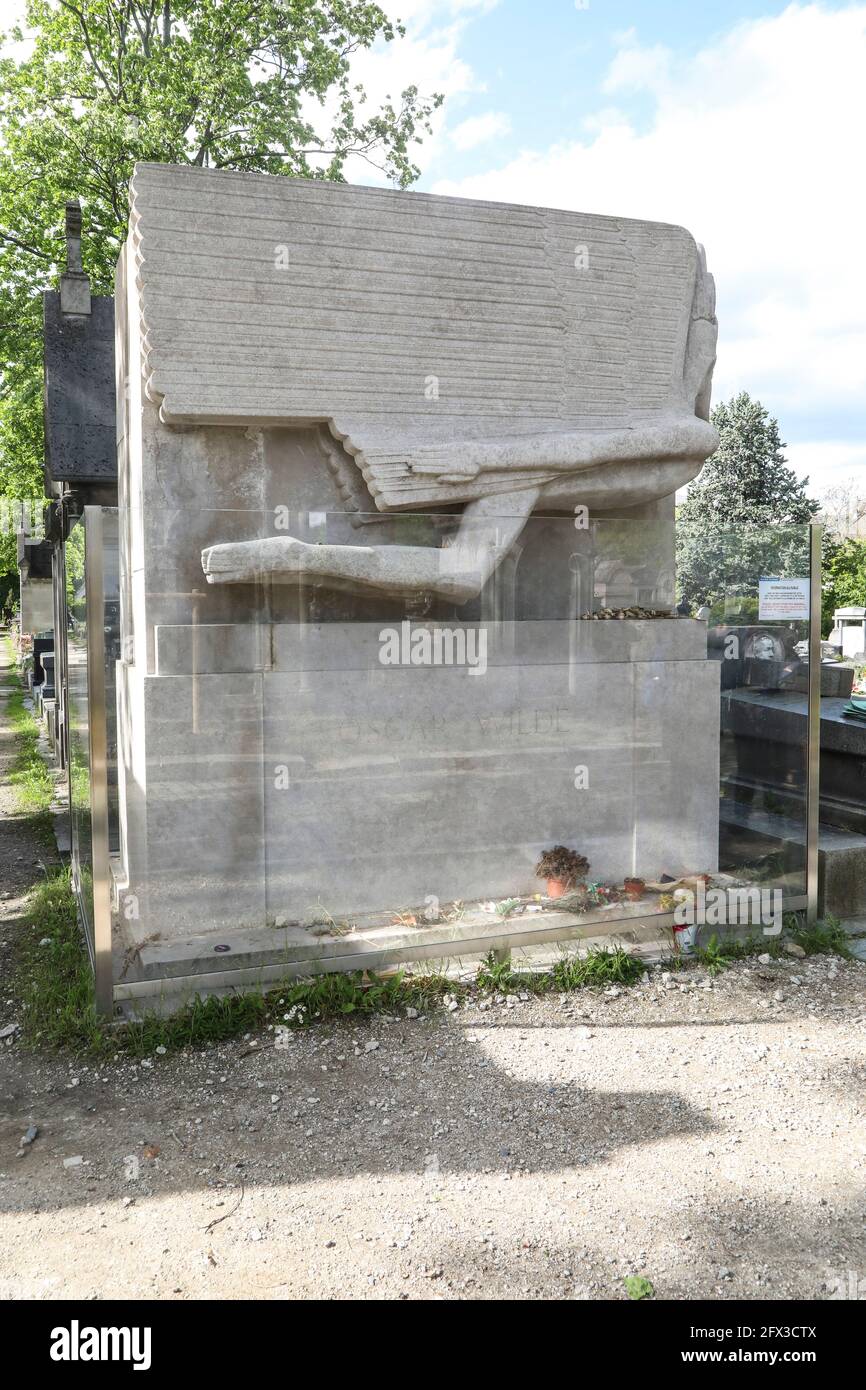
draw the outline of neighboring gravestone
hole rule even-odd
[[[712,280],[690,235],[660,224],[274,177],[141,165],[133,177],[131,231],[118,271],[118,453],[121,518],[122,659],[118,671],[121,862],[117,892],[120,919],[138,941],[217,930],[224,945],[273,921],[314,925],[338,938],[356,913],[415,914],[424,904],[537,891],[532,869],[540,850],[561,841],[586,853],[598,878],[709,870],[717,863],[719,666],[707,662],[705,628],[687,619],[641,617],[646,608],[673,615],[673,493],[698,472],[717,439],[707,420],[716,331]],[[604,602],[634,610],[618,623],[580,621]]]
[[[116,479],[115,383],[114,378],[114,302],[112,297],[90,296],[90,314],[65,314],[61,308],[61,294],[47,291],[43,296],[46,449],[45,454],[46,489],[50,495],[58,491],[58,485],[67,484],[80,492],[89,485],[113,485]]]
[[[53,629],[53,591],[51,575],[51,547],[45,541],[31,537],[24,531],[18,531],[17,536],[17,551],[20,591],[20,628],[22,635],[34,636]]]

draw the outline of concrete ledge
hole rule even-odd
[[[401,626],[388,619],[373,623],[277,624],[260,623],[253,618],[248,624],[160,624],[155,627],[155,675],[172,676],[239,673],[266,670],[285,672],[328,670],[383,670],[380,658],[383,630]],[[485,632],[487,647],[486,662],[492,666],[562,665],[707,660],[706,625],[693,619],[673,618],[650,620],[603,620],[487,622],[469,623],[449,619],[430,623],[412,620],[410,631]]]
[[[270,625],[260,624],[254,620],[243,624],[160,624],[154,628],[155,672],[156,676],[180,676],[198,674],[221,674],[255,672],[270,666]]]
[[[578,937],[637,940],[636,934],[648,929],[655,938],[660,930],[672,927],[672,914],[654,913],[652,898],[637,904],[623,903],[581,915],[548,909],[507,918],[491,912],[470,912],[457,922],[443,922],[411,928],[397,923],[359,923],[356,928],[341,935],[325,927],[319,936],[314,929],[293,925],[281,928],[263,928],[221,934],[210,932],[171,941],[144,941],[134,952],[137,967],[130,977],[153,980],[279,965],[288,973],[304,973],[305,968],[353,970],[371,967],[366,962],[372,957],[385,964],[403,961],[483,955],[513,938],[540,944]],[[229,951],[219,952],[217,946],[229,946]]]
[[[805,694],[785,691],[767,692],[741,690],[722,694],[724,728],[731,733],[794,745],[802,749],[805,757],[808,704]],[[866,727],[856,720],[844,717],[842,713],[846,698],[821,698],[821,754],[833,751],[866,758]]]

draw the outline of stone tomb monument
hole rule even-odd
[[[717,446],[707,415],[716,337],[713,287],[700,250],[685,230],[661,224],[275,177],[140,164],[133,179],[130,234],[118,268],[118,419],[122,656],[118,671],[120,851],[114,870],[118,922],[133,940],[178,959],[215,948],[301,950],[374,915],[432,921],[441,905],[539,892],[533,869],[541,850],[562,842],[589,857],[592,877],[611,879],[715,869],[718,827],[718,664],[707,661],[704,625],[673,616],[673,496]],[[670,617],[585,620],[602,603],[653,609]]]

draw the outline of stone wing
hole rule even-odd
[[[683,368],[698,267],[697,247],[685,229],[662,224],[339,184],[146,164],[137,166],[132,185],[132,232],[136,248],[146,389],[168,423],[307,424],[324,421],[362,471],[373,501],[382,510],[447,504],[540,480],[532,469],[446,482],[412,470],[413,450],[458,441],[635,428],[694,409],[683,393]]]

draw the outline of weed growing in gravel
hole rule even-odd
[[[574,953],[564,954],[547,972],[514,970],[509,961],[497,960],[493,952],[486,958],[474,982],[476,988],[483,993],[544,993],[549,991],[566,992],[576,989],[614,984],[628,985],[636,983],[646,971],[646,963],[617,946],[610,951],[594,946],[585,956]]]
[[[152,1052],[157,1045],[177,1047],[221,1040],[257,1025],[267,1012],[263,996],[253,994],[193,1001],[178,1014],[168,1019],[155,1017],[114,1029],[96,1015],[91,968],[78,919],[68,868],[61,868],[44,877],[30,892],[17,957],[16,984],[21,1007],[22,1036],[26,1044],[73,1050],[97,1055],[119,1050],[135,1055]]]
[[[90,965],[80,928],[67,868],[53,872],[35,886],[30,895],[18,955],[17,977],[25,1043],[99,1053],[119,1051],[133,1056],[151,1054],[158,1045],[170,1050],[219,1042],[273,1022],[282,1024],[285,1014],[293,1011],[292,1022],[332,1019],[348,1015],[368,1015],[415,1007],[420,1012],[440,1005],[444,994],[460,995],[461,989],[443,976],[379,976],[362,972],[328,974],[297,981],[266,993],[253,991],[219,997],[195,998],[167,1018],[152,1014],[141,1020],[111,1026],[96,1016]]]
[[[178,1011],[165,1018],[153,1015],[118,1026],[112,1031],[111,1044],[114,1049],[135,1056],[149,1055],[159,1046],[169,1051],[221,1042],[269,1025],[299,1027],[313,1022],[330,1021],[343,1017],[391,1013],[414,1006],[420,1012],[440,1005],[445,992],[457,993],[454,983],[441,976],[404,978],[400,973],[383,978],[361,971],[321,975],[283,985],[267,992],[252,991],[219,997],[195,998]]]
[[[846,958],[851,957],[847,936],[838,919],[829,915],[820,923],[807,925],[801,914],[792,913],[785,916],[784,923],[787,935],[783,938],[751,937],[745,940],[720,938],[714,934],[694,952],[695,958],[712,974],[717,974],[735,961],[766,954],[775,959],[785,956],[785,942],[791,941],[800,946],[807,956],[822,954],[836,954]]]
[[[538,993],[550,988],[550,977],[537,972],[514,970],[510,958],[498,959],[495,952],[490,952],[485,958],[477,973],[474,983],[477,990],[485,994],[506,994],[520,991]]]
[[[632,1275],[625,1277],[624,1282],[626,1290],[630,1299],[638,1301],[648,1297],[652,1297],[654,1293],[654,1288],[650,1280],[643,1276]]]
[[[720,939],[717,934],[713,934],[703,946],[697,948],[694,954],[696,959],[704,966],[711,975],[716,975],[728,967],[736,960],[741,960],[751,953],[749,943],[735,940],[725,941]]]
[[[110,1046],[113,1051],[134,1057],[149,1056],[160,1046],[167,1052],[180,1050],[186,1047],[203,1047],[243,1035],[264,1025],[269,1017],[269,1004],[266,996],[259,991],[222,996],[194,997],[181,1009],[166,1018],[151,1013],[140,1020],[121,1024],[110,1030]]]
[[[791,940],[802,947],[807,956],[818,954],[837,954],[846,958],[851,957],[847,936],[837,918],[829,914],[823,921],[810,926],[804,924],[794,927],[791,932]]]
[[[412,977],[399,971],[387,976],[378,976],[371,972],[359,972],[323,974],[299,981],[273,992],[271,997],[279,996],[277,1003],[286,1005],[288,1012],[295,1010],[293,1021],[302,1015],[306,1019],[331,1019],[344,1015],[386,1013],[409,1007],[426,1010],[441,1004],[444,994],[460,995],[462,991],[455,983],[440,975]]]
[[[561,992],[588,987],[598,987],[604,985],[634,985],[641,979],[646,970],[646,963],[638,957],[630,954],[619,946],[610,951],[595,947],[584,956],[572,955],[563,956],[553,967],[551,973],[555,988]]]

